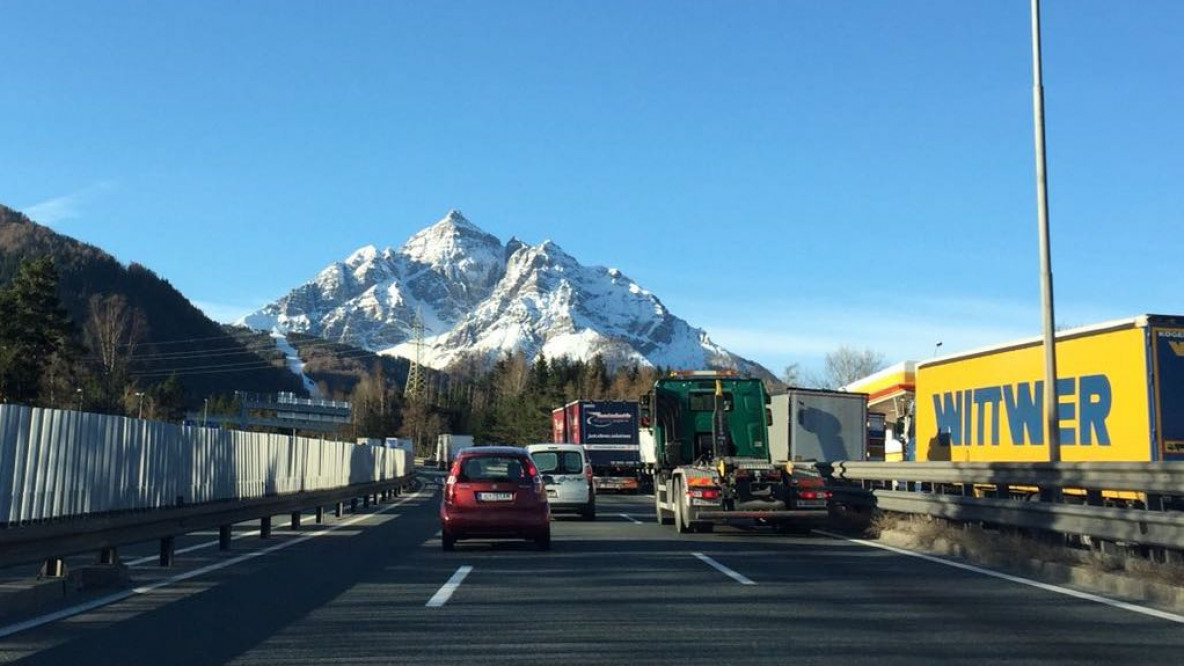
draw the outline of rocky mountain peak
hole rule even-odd
[[[377,248],[373,245],[366,245],[353,252],[344,262],[348,266],[355,268],[365,263],[373,262],[378,254]]]
[[[423,351],[428,365],[441,369],[464,357],[478,356],[491,361],[500,354],[521,349],[531,357],[541,354],[588,359],[600,353],[609,363],[645,363],[675,368],[731,367],[771,378],[768,371],[719,347],[703,332],[670,313],[655,296],[615,269],[583,266],[551,239],[532,245],[512,237],[505,245],[453,209],[433,224],[415,233],[396,251],[362,247],[342,262],[334,262],[313,280],[242,320],[248,326],[309,333],[393,355],[414,356],[410,323],[421,312],[428,336]]]
[[[462,225],[475,226],[471,224],[459,209],[450,209],[441,221],[448,221],[455,225]]]

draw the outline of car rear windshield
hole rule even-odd
[[[460,468],[459,481],[515,481],[525,477],[525,467],[523,459],[517,456],[479,456],[466,458],[462,463]]]
[[[583,462],[580,453],[573,451],[542,451],[531,454],[541,474],[578,474],[583,472]]]

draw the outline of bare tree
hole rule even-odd
[[[410,400],[404,403],[402,410],[402,424],[399,432],[400,436],[412,439],[416,455],[420,457],[428,457],[432,455],[438,436],[446,430],[446,424],[440,415],[433,410],[426,404],[417,400]]]
[[[843,345],[834,351],[826,354],[822,375],[815,380],[819,388],[835,389],[872,374],[884,368],[887,364],[883,353],[868,349],[860,351]]]
[[[96,294],[91,296],[88,305],[89,315],[85,332],[87,340],[98,357],[103,368],[109,374],[122,367],[133,357],[136,346],[143,338],[146,327],[143,315],[138,309],[129,308],[125,296],[117,294]]]
[[[501,396],[517,396],[526,390],[528,380],[530,376],[531,363],[527,360],[523,350],[516,350],[513,354],[506,356],[504,360],[503,372],[501,372],[495,387]]]
[[[803,379],[799,364],[795,362],[790,364],[785,367],[780,378],[782,382],[791,387],[800,386]]]

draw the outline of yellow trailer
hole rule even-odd
[[[1056,333],[1058,414],[1061,455],[1063,461],[1151,461],[1184,460],[1184,316],[1145,315]],[[1042,338],[1034,338],[920,362],[916,366],[916,432],[917,460],[977,461],[1048,461],[1048,450],[1044,435],[1044,394]]]

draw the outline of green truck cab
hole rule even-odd
[[[753,459],[769,463],[768,427],[771,414],[767,406],[770,400],[761,381],[727,374],[678,374],[657,379],[653,392],[642,399],[642,422],[647,424],[647,413],[654,432],[659,467],[671,468],[686,464],[724,459]]]

